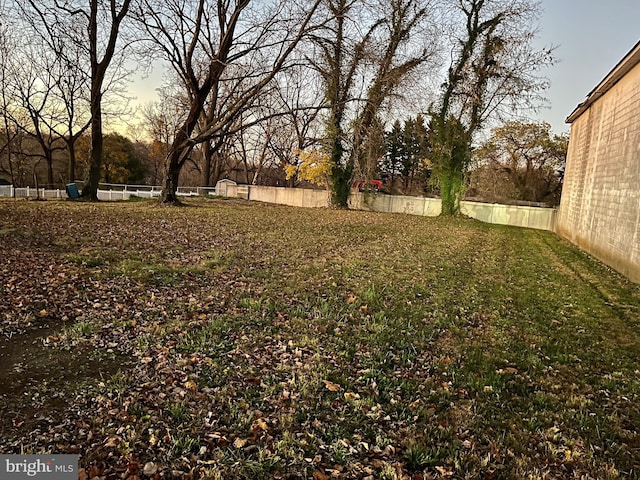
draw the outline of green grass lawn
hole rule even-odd
[[[3,388],[1,453],[37,452],[80,453],[83,474],[119,478],[157,474],[203,478],[342,478],[401,479],[428,478],[624,479],[640,477],[640,288],[549,232],[498,226],[460,218],[429,218],[348,211],[308,210],[236,201],[192,200],[183,208],[165,208],[148,202],[101,204],[57,202],[0,201],[0,328],[6,345],[44,333],[24,348],[33,354],[13,363],[3,358],[0,383],[35,375],[45,363],[56,380],[28,382],[18,391]]]

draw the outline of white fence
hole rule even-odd
[[[97,191],[98,199],[104,201],[124,201],[128,200],[132,197],[145,198],[155,198],[161,195],[162,187],[158,186],[130,185],[116,184],[100,184],[101,188]],[[66,190],[62,189],[49,190],[42,188],[37,189],[32,187],[14,187],[11,185],[2,185],[0,188],[0,197],[25,198],[60,199],[67,199],[68,197]],[[211,187],[178,187],[177,195],[182,196],[215,195],[215,188]]]
[[[2,185],[0,188],[0,197],[30,198],[42,198],[63,199],[68,197],[66,191],[61,189],[49,190],[43,188],[25,187],[20,188],[16,187],[15,188],[11,185]]]

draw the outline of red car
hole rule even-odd
[[[367,191],[365,190],[372,191],[378,193],[382,187],[382,181],[378,180],[357,179],[353,181],[352,186],[353,189],[357,189],[360,192]]]

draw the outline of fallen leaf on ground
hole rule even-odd
[[[255,432],[262,430],[260,431],[267,431],[268,429],[268,425],[261,417],[253,422],[252,429]]]
[[[350,401],[355,400],[360,398],[360,395],[351,391],[347,392],[345,392],[344,396],[347,401]]]
[[[323,380],[324,383],[326,387],[329,391],[335,392],[342,391],[342,387],[339,385],[335,383],[331,382],[327,380]]]
[[[117,446],[121,440],[120,437],[111,435],[113,436],[108,437],[104,443],[104,447],[109,448],[113,448]]]
[[[442,477],[448,477],[453,476],[453,471],[449,470],[444,467],[438,466],[435,467],[435,468]]]
[[[318,470],[314,470],[313,475],[313,479],[316,480],[329,480],[330,477]]]
[[[149,462],[147,463],[146,463],[143,470],[143,474],[147,476],[151,476],[158,472],[158,466],[153,462]]]
[[[236,438],[233,443],[233,446],[238,449],[242,448],[247,445],[247,441],[246,439]]]

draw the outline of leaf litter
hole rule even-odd
[[[2,251],[0,320],[2,375],[2,440],[2,453],[80,453],[80,478],[536,478],[630,478],[638,473],[640,373],[637,368],[639,289],[549,234],[485,225],[462,219],[430,219],[357,212],[309,211],[249,203],[199,200],[182,209],[161,209],[152,203],[81,205],[64,202],[0,202]],[[604,333],[613,330],[625,343],[617,343]]]

